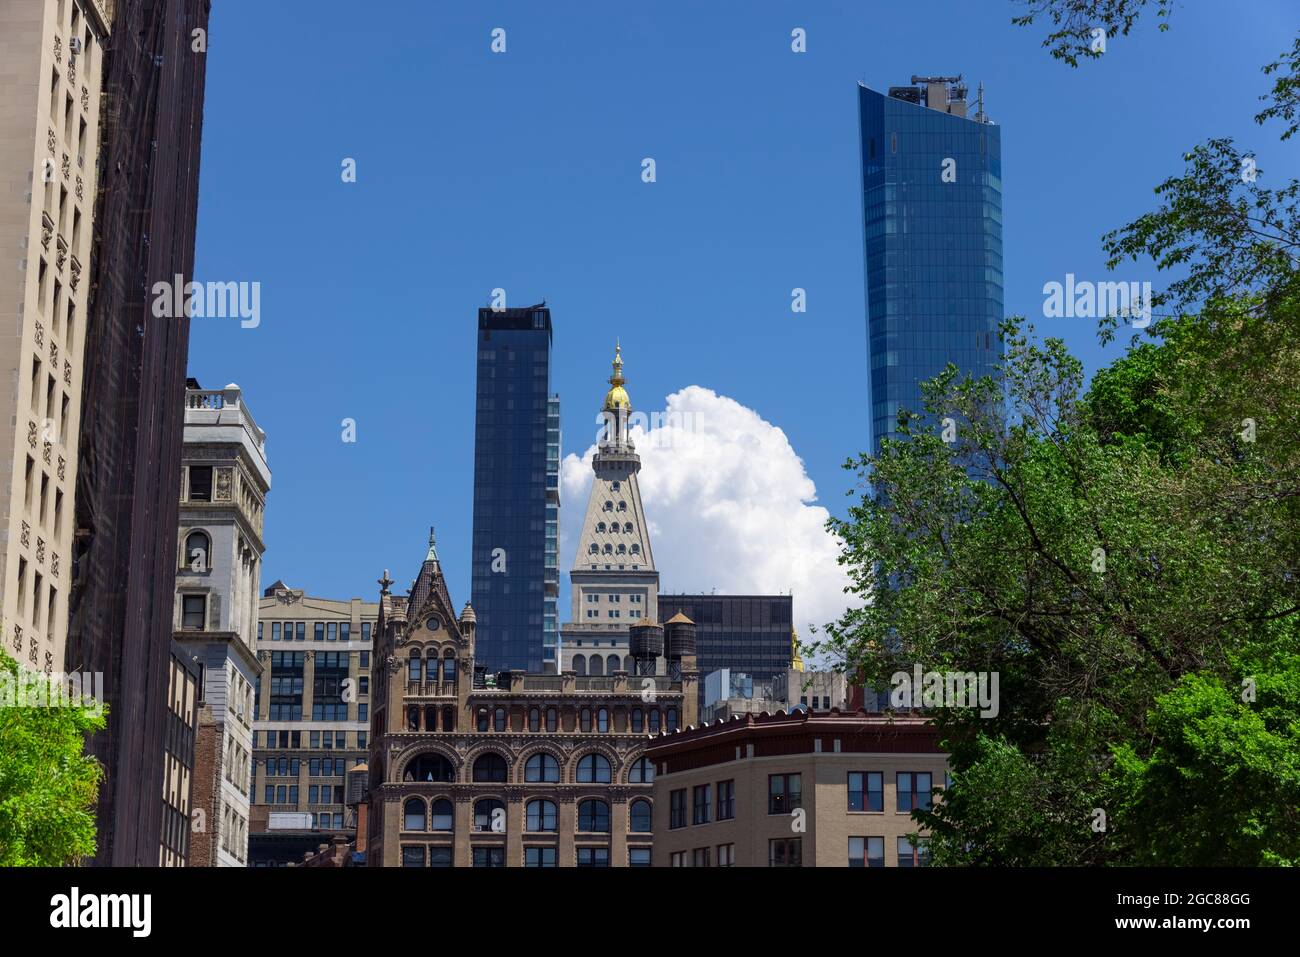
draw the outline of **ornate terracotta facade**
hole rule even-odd
[[[476,617],[469,604],[456,616],[431,537],[429,552],[408,595],[391,594],[388,573],[380,580],[370,761],[368,863],[375,866],[648,866],[650,861],[653,775],[642,753],[651,733],[696,723],[697,675],[693,654],[681,659],[676,678],[629,675],[622,671],[603,677],[527,674],[515,671],[489,677],[474,665]]]

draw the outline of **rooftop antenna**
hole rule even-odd
[[[976,122],[983,123],[987,122],[987,117],[984,111],[983,106],[984,90],[982,80],[977,86],[976,111],[974,118]]]

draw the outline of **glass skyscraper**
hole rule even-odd
[[[871,395],[872,451],[896,429],[900,409],[923,412],[920,383],[939,374],[949,361],[973,377],[992,373],[1002,354],[997,328],[1003,314],[1000,130],[982,112],[982,94],[973,117],[967,115],[966,90],[959,77],[912,77],[912,86],[890,88],[886,95],[858,84]]]
[[[544,304],[520,309],[479,309],[478,319],[471,601],[477,617],[476,660],[491,672],[512,668],[537,673],[556,671],[560,430],[558,397],[550,394],[551,315]]]

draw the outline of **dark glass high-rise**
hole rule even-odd
[[[550,312],[544,304],[525,308],[479,309],[478,319],[471,601],[477,617],[476,660],[490,672],[520,668],[532,673],[555,672],[558,583],[557,552],[559,496],[559,399],[549,391],[552,328]]]
[[[941,373],[949,361],[973,377],[993,374],[1003,355],[997,329],[1003,315],[1000,131],[983,113],[982,92],[970,116],[961,77],[913,77],[911,86],[891,87],[886,95],[858,84],[871,397],[872,451],[896,429],[900,409],[923,412],[920,383]]]

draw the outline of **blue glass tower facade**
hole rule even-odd
[[[478,323],[471,601],[477,617],[476,660],[491,672],[512,668],[537,673],[555,671],[558,587],[559,435],[559,398],[550,394],[551,315],[545,305],[518,309],[479,309]]]
[[[939,374],[949,361],[973,377],[992,373],[1002,354],[996,329],[1003,316],[1000,128],[987,120],[981,107],[968,118],[965,90],[958,77],[912,77],[912,87],[892,87],[886,95],[858,84],[871,396],[872,450],[895,431],[900,409],[923,412],[920,383]]]

